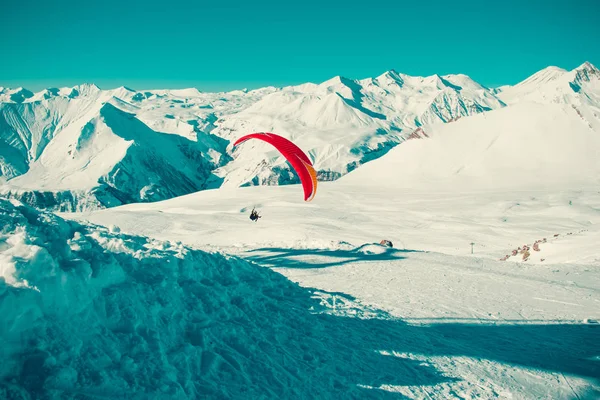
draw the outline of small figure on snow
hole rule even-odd
[[[260,217],[261,219],[261,217],[255,209],[253,207],[252,213],[251,211],[250,217],[249,217],[252,221],[257,222]]]
[[[391,241],[383,239],[384,240],[381,240],[379,244],[383,246],[389,247],[393,247],[393,245]]]

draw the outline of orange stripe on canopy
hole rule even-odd
[[[316,171],[312,165],[306,163],[306,162],[302,161],[308,172],[310,176],[312,184],[312,190],[310,196],[306,201],[310,201],[315,197],[317,189],[317,175]]]

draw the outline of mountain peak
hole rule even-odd
[[[345,78],[339,75],[337,75],[321,83],[319,86],[326,87],[342,84],[344,83]]]
[[[98,86],[92,83],[82,83],[84,84],[77,85],[72,88],[70,93],[67,97],[74,98],[75,98],[79,96],[87,96],[91,94],[95,94],[100,92],[101,90]]]
[[[514,86],[520,86],[532,84],[533,85],[538,85],[553,81],[564,75],[568,71],[562,68],[554,66],[549,66],[535,73],[516,85]]]
[[[334,92],[339,93],[345,96],[354,97],[353,93],[360,91],[361,87],[357,82],[351,79],[338,75],[320,84],[319,88],[328,92]]]
[[[571,74],[574,74],[573,80],[569,84],[571,88],[576,92],[578,92],[582,89],[582,85],[584,85],[588,82],[600,80],[600,71],[593,65],[587,61],[580,66],[572,71],[571,70]]]
[[[579,71],[585,70],[589,71],[593,71],[597,72],[599,71],[597,67],[596,67],[591,63],[588,61],[586,61],[574,70]]]
[[[81,83],[83,84],[75,85],[74,88],[82,89],[100,90],[101,90],[96,84],[92,83]]]
[[[396,83],[400,86],[403,86],[404,82],[404,80],[401,75],[394,69],[390,69],[392,70],[387,71],[376,78],[379,81],[386,81],[394,83]]]
[[[427,76],[422,78],[422,82],[426,85],[435,88],[439,90],[443,90],[447,88],[451,88],[456,90],[460,90],[461,88],[456,86],[444,79],[438,74],[432,74],[434,75]]]
[[[2,90],[2,94],[6,94],[11,102],[20,103],[24,102],[27,99],[33,97],[34,93],[22,87],[19,87],[14,89],[6,88]]]
[[[184,97],[197,97],[201,95],[202,94],[197,88],[193,87],[189,88],[177,89],[171,89],[168,91],[171,95],[175,96]]]
[[[125,86],[121,86],[116,89],[123,90],[124,90],[128,92],[136,92],[135,90]]]
[[[387,77],[393,79],[400,79],[401,81],[401,77],[399,73],[394,69],[391,69],[379,76],[383,77]]]

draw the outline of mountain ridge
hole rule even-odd
[[[414,132],[419,129],[505,108],[520,102],[548,104],[559,102],[571,105],[595,129],[594,115],[600,107],[600,75],[596,67],[588,62],[571,71],[549,66],[514,86],[490,89],[462,74],[451,74],[416,77],[389,70],[376,77],[356,80],[337,76],[318,84],[308,83],[299,85],[213,93],[200,91],[195,88],[137,91],[123,86],[105,91],[91,82],[68,88],[51,88],[35,93],[22,89],[0,89],[0,184],[0,193],[20,199],[33,198],[36,191],[47,193],[78,193],[73,197],[97,199],[84,202],[86,207],[99,208],[139,201],[156,201],[198,190],[255,185],[279,185],[299,182],[284,158],[264,143],[248,143],[234,152],[230,143],[249,131],[273,131],[294,140],[315,162],[320,180],[335,180],[366,163],[382,156],[409,138],[422,136]],[[195,145],[183,145],[160,162],[160,172],[143,167],[131,182],[109,178],[111,169],[123,162],[129,152],[116,143],[131,134],[128,129],[141,129],[146,137],[136,137],[135,147],[146,147],[149,154],[155,154],[153,140],[163,143],[163,136],[172,136],[165,144],[185,138]],[[76,166],[69,161],[77,148],[64,143],[100,143],[104,134],[112,144],[103,164],[91,154]],[[186,160],[202,171],[200,179],[188,171],[177,179],[166,165],[174,165],[183,170],[180,160]],[[108,114],[119,114],[118,121],[130,120],[134,124],[116,123],[114,129],[97,123]],[[175,189],[164,180],[169,176],[183,184]],[[113,194],[101,200],[93,193],[106,192],[108,187]],[[67,210],[83,208],[75,202],[61,208]],[[34,203],[30,204],[48,208],[57,207]],[[148,192],[148,181],[156,186]]]

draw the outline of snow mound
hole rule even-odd
[[[322,294],[315,296],[271,270],[234,258],[190,249],[180,244],[121,234],[118,230],[66,221],[51,213],[42,213],[19,203],[0,199],[0,358],[0,398],[40,398],[76,399],[84,395],[101,398],[306,398],[318,393],[326,397],[364,397],[366,390],[358,386],[401,382],[393,378],[400,364],[376,355],[372,347],[390,345],[381,343],[365,346],[367,326],[357,329],[358,320],[332,316],[321,305]],[[416,364],[404,365],[402,376],[411,376],[421,368],[425,377],[427,370]],[[382,338],[389,326],[374,330]],[[384,395],[378,391],[369,391],[370,397]],[[444,381],[442,376],[432,382]]]
[[[367,255],[379,255],[393,253],[398,252],[395,249],[385,246],[378,244],[364,244],[355,249],[355,252],[360,253]]]

